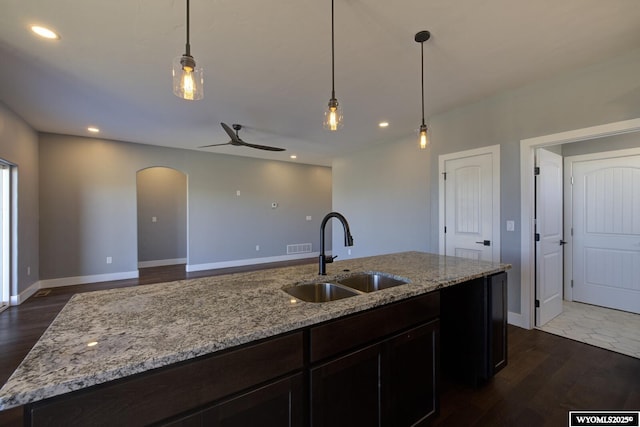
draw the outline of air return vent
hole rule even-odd
[[[312,252],[312,244],[310,243],[303,243],[301,244],[295,244],[287,245],[287,254],[293,254],[308,253]]]

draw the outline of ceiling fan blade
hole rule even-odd
[[[274,147],[261,145],[247,143],[243,141],[239,141],[239,145],[243,145],[252,148],[270,151],[285,151],[285,149],[283,148]]]
[[[231,142],[227,142],[227,143],[216,144],[212,144],[198,147],[199,148],[204,148],[217,146],[230,145],[231,145]]]
[[[241,141],[239,137],[236,134],[229,126],[222,122],[221,121],[221,125],[230,137],[232,142],[239,142]]]

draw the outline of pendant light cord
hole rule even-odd
[[[331,46],[332,66],[332,99],[335,99],[335,66],[334,61],[335,63],[334,54],[334,0],[332,0],[331,5],[331,38],[332,42]]]
[[[422,123],[423,127],[425,125],[424,102],[424,51],[423,46],[424,48],[424,42],[421,42],[421,75],[422,97]]]
[[[191,56],[190,53],[190,38],[189,40],[190,27],[189,23],[190,9],[189,4],[190,6],[190,1],[186,0],[186,48],[185,46],[186,52],[186,56]]]

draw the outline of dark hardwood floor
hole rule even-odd
[[[443,380],[440,416],[434,422],[433,426],[567,426],[568,410],[603,409],[640,410],[640,360],[536,330],[528,330],[508,326],[509,364],[489,383],[478,389]],[[136,286],[183,279],[225,274],[315,262],[314,258],[286,263],[278,263],[186,273],[183,266],[140,269],[140,278],[51,289],[46,295],[33,296],[19,306],[12,307],[0,314],[0,384],[4,383],[69,299],[75,293],[122,287]],[[0,412],[0,426],[19,426],[22,422],[21,408]]]

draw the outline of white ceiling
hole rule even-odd
[[[344,108],[345,125],[342,131],[330,133],[322,129],[323,112],[331,95],[330,0],[279,0],[275,1],[191,0],[191,52],[205,74],[205,99],[193,102],[178,99],[171,92],[171,61],[185,52],[185,0],[0,0],[0,99],[38,131],[87,136],[86,126],[99,126],[102,138],[189,149],[229,141],[219,122],[243,124],[241,136],[246,142],[285,147],[287,152],[278,153],[228,146],[207,149],[203,151],[290,161],[289,154],[298,154],[296,162],[329,165],[333,157],[415,134],[420,124],[420,45],[413,40],[419,30],[430,30],[433,38],[425,43],[425,87],[427,116],[568,70],[596,63],[640,47],[640,7],[639,0],[335,0],[336,97]],[[58,42],[39,39],[29,31],[29,26],[39,22],[61,33]],[[385,130],[376,125],[382,119],[391,123]]]

